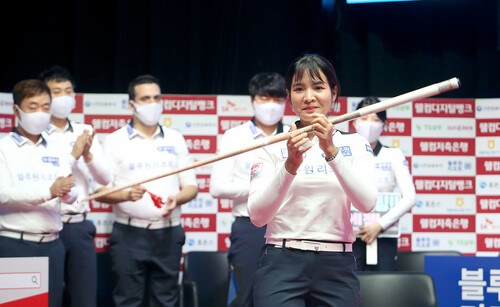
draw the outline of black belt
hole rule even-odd
[[[235,220],[240,221],[250,221],[250,218],[245,216],[237,216],[235,219]]]

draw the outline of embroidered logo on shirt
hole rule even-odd
[[[373,154],[374,154],[374,153],[370,145],[366,144],[365,143],[366,149],[367,151]]]
[[[340,149],[340,151],[344,157],[351,156],[352,156],[352,152],[351,151],[350,146],[342,146],[338,148]]]
[[[261,162],[258,163],[253,165],[251,169],[251,181],[259,177],[262,170],[263,163]]]
[[[49,163],[53,165],[58,167],[59,165],[59,157],[55,157],[46,156],[42,157],[42,162],[45,163]]]
[[[157,147],[157,150],[161,152],[165,152],[165,151],[172,154],[175,154],[175,150],[174,146],[161,146]]]

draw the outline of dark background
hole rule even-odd
[[[41,71],[57,63],[68,68],[75,76],[78,93],[124,93],[130,80],[139,74],[152,73],[161,79],[162,93],[183,94],[247,94],[247,84],[252,75],[260,71],[275,71],[284,74],[291,61],[304,52],[315,52],[324,55],[334,63],[341,82],[343,96],[393,96],[457,76],[462,82],[461,89],[441,95],[445,97],[474,98],[500,97],[499,75],[500,59],[498,25],[500,0],[429,0],[383,4],[347,4],[342,0],[321,0],[159,0],[140,1],[117,0],[113,1],[36,1],[15,1],[3,5],[1,22],[2,56],[0,60],[0,91],[10,92],[15,83],[23,79],[36,77]]]

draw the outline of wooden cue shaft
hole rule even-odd
[[[336,124],[348,121],[370,114],[375,113],[418,99],[422,99],[455,89],[459,87],[461,82],[456,78],[451,79],[427,86],[380,102],[376,104],[361,108],[355,111],[338,116],[330,120],[332,124]],[[123,186],[113,188],[90,195],[86,198],[79,200],[79,202],[95,199],[137,185],[172,175],[208,164],[262,147],[282,141],[287,140],[291,132],[284,132],[272,137],[268,137],[263,140],[242,148],[225,153],[219,154],[209,158],[195,162],[191,164],[148,178]],[[304,132],[312,132],[312,127],[304,127],[297,130]]]

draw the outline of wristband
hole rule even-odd
[[[333,161],[338,154],[339,152],[338,148],[334,155],[330,158],[327,158],[325,157],[326,162],[330,162]]]

